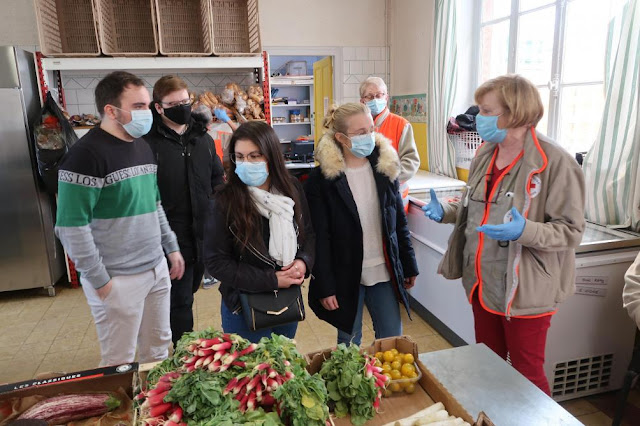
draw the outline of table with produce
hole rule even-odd
[[[417,345],[406,337],[379,340],[369,349],[341,344],[334,348],[304,356],[297,351],[294,340],[275,335],[254,344],[239,336],[209,329],[184,335],[170,358],[149,368],[141,367],[129,392],[130,398],[122,392],[107,392],[94,388],[68,395],[55,395],[35,401],[13,400],[12,414],[4,417],[0,414],[0,425],[23,419],[40,419],[51,425],[65,424],[102,425],[129,424],[159,426],[232,426],[236,425],[261,426],[391,425],[396,426],[430,425],[441,426],[473,424],[471,417],[452,400],[432,399],[428,393],[428,382],[438,385],[417,359]],[[130,418],[115,415],[122,412],[122,406],[131,412]],[[450,414],[447,409],[463,417]]]

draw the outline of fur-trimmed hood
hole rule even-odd
[[[320,165],[323,176],[328,179],[334,179],[339,177],[345,171],[346,166],[343,154],[332,134],[326,133],[320,140],[317,148],[315,152],[315,157]],[[378,157],[375,166],[376,171],[388,177],[391,182],[395,181],[398,177],[400,173],[400,163],[398,155],[392,145],[390,140],[379,133],[376,133],[375,142],[376,147],[369,158],[373,160],[377,150]]]

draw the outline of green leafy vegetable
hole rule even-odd
[[[351,415],[351,423],[357,426],[363,425],[367,421],[374,417],[375,413],[374,403],[378,394],[374,377],[366,377],[365,372],[366,359],[359,351],[358,347],[354,345],[348,346],[341,344],[331,353],[331,357],[323,363],[320,373],[326,384],[329,400],[334,402],[335,406],[334,411],[337,417],[345,417],[347,413]]]
[[[327,392],[323,379],[317,374],[311,376],[305,371],[292,379],[287,381],[275,391],[274,396],[278,402],[284,418],[288,419],[291,426],[324,426],[329,417],[329,413],[327,405]]]

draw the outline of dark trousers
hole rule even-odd
[[[184,275],[181,279],[172,280],[171,285],[170,320],[172,335],[174,346],[184,333],[193,331],[193,311],[192,307],[195,293],[199,287],[204,273],[204,265],[201,263],[186,263]]]

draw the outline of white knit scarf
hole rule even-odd
[[[276,261],[279,266],[288,266],[295,260],[295,256],[297,252],[297,237],[294,225],[294,201],[290,198],[283,195],[271,193],[255,187],[249,187],[250,194],[260,214],[269,220],[270,235],[269,242],[269,253]]]

